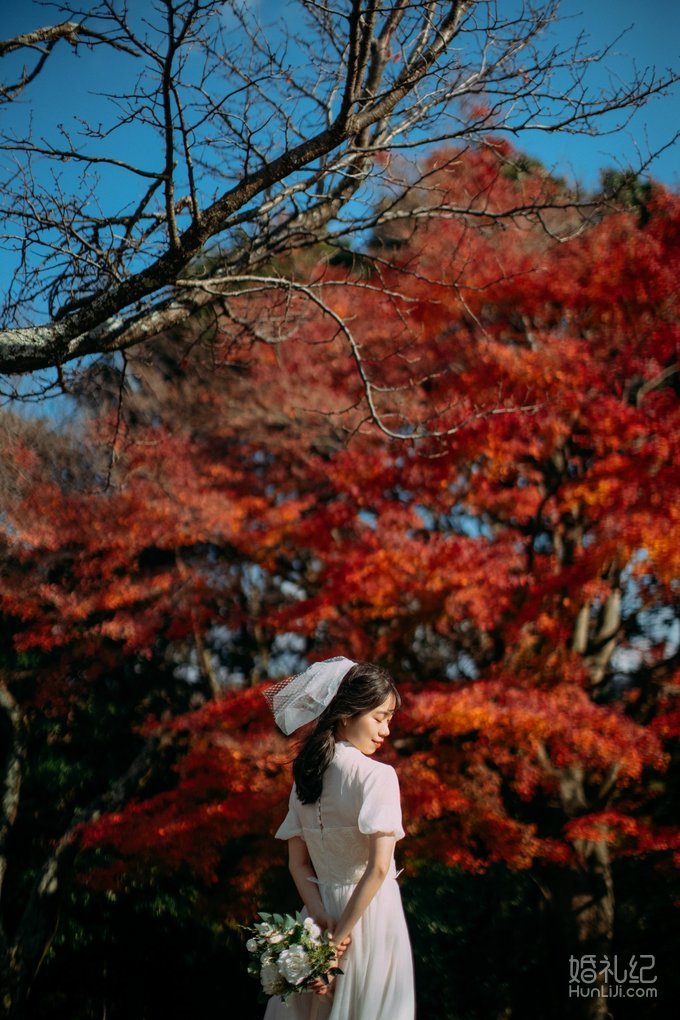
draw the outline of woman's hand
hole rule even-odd
[[[314,922],[324,931],[327,930],[332,935],[335,929],[336,921],[332,916],[323,910],[318,910],[312,914]]]
[[[344,954],[351,943],[352,940],[351,935],[347,935],[341,942],[336,945],[334,938],[332,941],[335,946],[336,950],[336,956],[338,960]]]
[[[334,942],[334,934],[337,921],[331,915],[324,911],[319,910],[313,915],[313,919],[318,926],[324,931],[328,931],[330,939]],[[349,935],[336,945],[336,954],[339,959],[351,944],[351,936]]]
[[[336,975],[330,975],[327,982],[319,978],[315,979],[309,986],[311,990],[320,995],[332,994]],[[351,943],[351,936],[349,935],[336,945],[332,935],[332,928],[327,926],[330,933],[330,938],[335,950],[335,958],[331,962],[331,967],[337,967],[339,960],[346,951]],[[319,923],[318,919],[314,918]]]
[[[331,976],[326,984],[320,977],[311,982],[308,987],[316,994],[322,996],[333,993],[333,983],[335,979],[335,976]]]

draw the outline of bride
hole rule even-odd
[[[286,1004],[274,996],[268,1003],[264,1020],[413,1020],[415,1012],[412,957],[394,861],[395,842],[403,836],[398,780],[394,768],[371,758],[389,736],[391,719],[401,700],[390,675],[380,667],[339,657],[315,664],[297,676],[264,692],[279,726],[288,734],[316,718],[316,725],[303,744],[293,764],[294,781],[287,815],[275,836],[288,841],[289,868],[308,915],[333,934],[343,972],[326,986],[319,982],[316,995],[310,992],[292,996]]]

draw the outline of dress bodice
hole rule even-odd
[[[336,744],[334,758],[324,774],[321,797],[315,804],[301,804],[294,785],[290,795],[288,815],[276,834],[277,838],[287,839],[298,834],[305,840],[319,883],[354,884],[360,879],[368,863],[370,835],[378,832],[392,834],[398,839],[403,837],[398,779],[393,767],[369,758],[350,743],[339,740]],[[391,873],[396,874],[392,860]]]

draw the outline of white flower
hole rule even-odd
[[[285,990],[285,984],[275,963],[271,962],[267,962],[261,967],[260,977],[264,993],[270,996],[278,994]]]
[[[248,952],[253,953],[257,952],[259,948],[259,944],[256,938],[250,938],[246,943],[246,948]]]
[[[312,969],[307,953],[302,945],[295,945],[290,948],[283,951],[278,958],[278,968],[280,972],[287,981],[294,985],[300,984],[310,973]]]
[[[284,939],[284,935],[280,933],[276,932],[275,933],[267,936],[267,942],[270,944],[277,944],[281,943]]]
[[[321,930],[311,917],[307,917],[304,921],[304,928],[306,929],[309,936],[313,941],[320,939],[321,934]]]

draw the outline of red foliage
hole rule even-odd
[[[176,782],[173,788],[143,800],[129,803],[123,811],[107,813],[77,828],[74,833],[83,849],[103,848],[111,858],[109,864],[93,867],[84,873],[83,881],[96,888],[114,888],[138,874],[170,873],[188,869],[206,884],[222,883],[232,887],[231,901],[246,894],[243,871],[224,869],[224,849],[233,840],[243,839],[247,845],[249,884],[255,886],[276,853],[272,837],[276,818],[285,810],[289,789],[290,748],[264,715],[260,688],[253,688],[240,693],[229,693],[182,717],[160,722],[150,718],[141,729],[144,734],[184,735],[188,740],[187,749],[175,766]]]
[[[16,649],[64,652],[45,680],[45,697],[55,699],[56,678],[67,656],[82,658],[94,680],[110,656],[153,656],[159,642],[180,645],[218,623],[233,633],[245,628],[268,651],[283,635],[304,638],[311,658],[338,653],[384,661],[400,679],[417,680],[399,725],[405,754],[399,763],[414,860],[431,855],[479,871],[496,859],[522,869],[541,859],[568,864],[583,839],[603,839],[620,853],[677,852],[677,830],[656,818],[657,790],[678,735],[678,683],[668,678],[666,637],[643,634],[645,616],[676,605],[680,557],[680,416],[677,388],[680,199],[655,187],[643,227],[637,210],[616,210],[585,228],[560,184],[539,168],[517,171],[517,154],[500,142],[495,148],[433,155],[425,186],[403,197],[404,216],[371,274],[299,258],[298,277],[311,289],[238,296],[220,325],[215,370],[203,377],[200,406],[185,397],[182,378],[165,389],[164,421],[126,426],[118,443],[117,488],[95,496],[36,481],[29,450],[21,452],[30,483],[2,525],[9,554],[0,589],[0,608],[14,623]],[[220,845],[247,837],[265,848],[289,780],[281,775],[291,752],[265,725],[266,709],[247,691],[164,725],[189,737],[174,789],[100,820],[82,835],[88,846],[107,844],[123,857],[126,867],[188,865],[209,881],[217,875]],[[405,438],[389,441],[369,420],[357,354],[382,423]],[[575,813],[563,791],[579,781],[586,807]],[[502,214],[536,204],[555,207],[533,217]],[[244,577],[257,577],[257,600],[244,599]],[[572,231],[572,240],[557,244],[554,233]],[[606,787],[604,809],[590,809]]]

